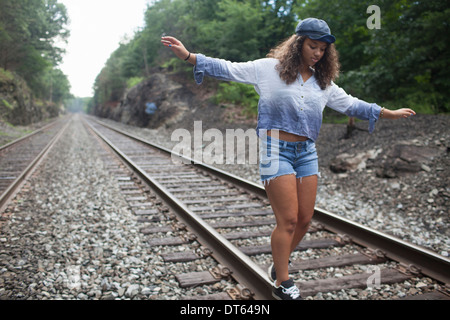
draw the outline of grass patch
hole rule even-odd
[[[0,68],[0,82],[6,82],[13,81],[14,79],[14,77],[12,73],[8,71],[3,69],[4,68]]]
[[[214,102],[218,104],[225,103],[230,103],[235,105],[239,105],[244,107],[243,113],[247,116],[257,116],[257,110],[259,97],[252,85],[250,85],[234,82],[224,82],[219,84],[219,89],[217,93],[214,98]]]
[[[7,100],[3,99],[2,100],[3,105],[7,107],[8,109],[13,110],[13,106],[11,106],[11,105]]]
[[[129,89],[137,85],[143,81],[145,79],[142,77],[132,77],[127,80],[127,89]]]

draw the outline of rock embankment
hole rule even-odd
[[[33,96],[25,81],[15,74],[4,70],[0,68],[0,120],[6,121],[13,125],[29,125],[50,118],[58,116],[60,112],[59,108],[53,103],[41,101],[36,101]]]
[[[170,79],[169,76],[163,73],[154,73],[150,77],[126,91],[120,101],[103,105],[97,105],[94,110],[94,114],[98,116],[112,119],[119,122],[139,127],[156,128],[175,125],[185,117],[187,113],[191,112],[191,106],[195,105],[195,95],[183,85]]]

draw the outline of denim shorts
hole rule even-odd
[[[273,179],[285,175],[295,174],[296,178],[301,178],[314,175],[320,176],[318,161],[318,157],[314,141],[311,140],[295,142],[289,142],[276,139],[270,136],[262,136],[260,139],[260,172],[261,180],[265,186],[267,184]]]

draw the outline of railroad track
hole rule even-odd
[[[29,176],[38,165],[61,135],[69,123],[69,117],[65,117],[57,120],[25,136],[0,147],[0,212],[3,212],[8,202],[14,195],[28,176]]]
[[[143,225],[140,231],[147,236],[149,245],[167,248],[162,257],[166,263],[185,263],[212,258],[218,263],[209,271],[184,273],[175,275],[180,288],[209,285],[225,280],[230,282],[228,291],[202,296],[184,296],[180,299],[227,299],[250,300],[271,299],[271,284],[266,272],[270,259],[270,235],[275,221],[263,187],[206,165],[185,158],[175,164],[170,150],[157,146],[90,118],[84,118],[85,125],[99,140],[104,146],[104,155],[112,174],[117,178],[130,207]],[[297,247],[296,254],[315,255],[314,259],[297,258],[290,264],[290,272],[299,286],[303,297],[335,291],[361,289],[390,284],[394,285],[419,279],[423,283],[434,283],[425,294],[405,298],[434,299],[449,299],[450,260],[433,252],[411,244],[316,208],[312,224],[305,239]],[[317,270],[339,270],[344,267],[352,272],[316,280]],[[313,272],[312,280],[298,280],[299,273]],[[192,251],[177,251],[177,245],[192,244]]]

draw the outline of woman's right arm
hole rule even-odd
[[[263,62],[260,60],[247,62],[235,63],[221,59],[207,57],[201,54],[194,54],[189,52],[180,41],[173,37],[163,37],[161,41],[165,46],[170,48],[177,57],[183,60],[187,61],[195,66],[194,71],[194,76],[197,84],[201,84],[205,75],[221,80],[239,82],[248,84],[257,85],[258,81],[258,64]]]
[[[167,36],[161,38],[161,41],[164,46],[169,47],[172,51],[177,57],[194,65],[196,65],[196,54],[190,53],[184,46],[180,41],[173,37]]]

